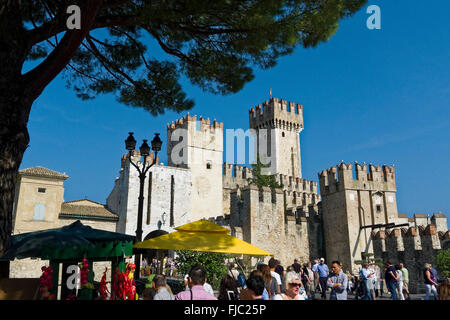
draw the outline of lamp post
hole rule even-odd
[[[157,154],[161,149],[162,142],[159,137],[159,133],[155,133],[155,138],[151,141],[152,149],[155,153],[153,161],[149,166],[147,163],[147,158],[150,154],[150,147],[147,143],[147,140],[144,139],[142,144],[140,148],[140,156],[143,156],[142,168],[138,165],[132,161],[132,153],[135,149],[136,141],[133,136],[133,132],[129,132],[129,135],[125,142],[126,149],[129,151],[129,160],[131,164],[135,167],[139,174],[140,187],[138,201],[138,216],[136,234],[136,238],[138,242],[142,241],[142,232],[143,234],[142,225],[143,215],[144,189],[144,185],[146,174],[151,167],[156,163]],[[135,272],[135,277],[136,279],[140,278],[140,264],[141,254],[135,254],[135,263],[136,267]]]

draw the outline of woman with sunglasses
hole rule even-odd
[[[300,294],[300,290],[302,286],[300,278],[298,274],[293,271],[291,271],[286,274],[283,280],[284,280],[284,293],[274,295],[272,299],[273,300],[305,300],[304,296]]]

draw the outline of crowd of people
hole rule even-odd
[[[410,300],[409,285],[409,272],[402,263],[394,266],[388,259],[383,268],[374,263],[364,263],[358,275],[352,275],[349,271],[344,272],[340,261],[333,261],[327,265],[323,257],[312,262],[300,264],[296,258],[293,263],[285,269],[278,260],[271,258],[268,263],[258,262],[255,269],[246,278],[243,273],[238,271],[234,263],[229,263],[228,272],[221,280],[219,290],[215,292],[207,281],[207,270],[201,265],[194,266],[184,280],[185,290],[176,294],[172,293],[164,275],[158,275],[153,277],[151,290],[144,294],[144,299],[163,300],[309,300],[316,299],[319,293],[319,299],[326,300],[329,291],[328,300],[347,300],[353,295],[353,299],[374,300],[383,297],[387,290],[390,299],[397,300]],[[437,284],[437,272],[430,264],[426,264],[423,273],[426,292],[425,300],[438,299]]]
[[[162,264],[162,274],[172,277],[172,276],[176,276],[178,268],[178,264],[179,264],[177,260],[173,258],[165,256],[162,261],[155,258],[154,257],[150,263],[145,256],[142,261],[141,270],[141,276],[147,276],[151,274],[157,274],[159,269]]]

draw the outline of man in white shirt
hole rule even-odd
[[[214,296],[214,292],[212,286],[208,283],[206,281],[207,281],[205,278],[205,282],[204,285],[203,286],[204,290],[211,294],[213,296]]]
[[[282,293],[281,292],[281,279],[280,275],[276,272],[274,271],[276,266],[277,266],[277,261],[273,258],[271,258],[268,263],[272,277],[274,277],[275,278],[277,282],[277,286],[278,294]]]

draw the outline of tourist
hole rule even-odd
[[[314,297],[314,273],[311,268],[311,263],[309,262],[304,264],[302,272],[302,277],[301,277],[303,285],[305,289],[305,291],[308,297],[308,299],[313,299]]]
[[[282,293],[281,292],[281,285],[282,287],[281,279],[280,275],[276,272],[275,273],[275,269],[277,265],[277,260],[276,260],[273,258],[271,258],[268,263],[270,270],[271,275],[276,279],[277,283],[277,290],[276,294]]]
[[[304,294],[300,294],[301,290],[301,284],[300,279],[297,273],[295,272],[289,272],[285,275],[284,280],[284,292],[276,295],[271,299],[274,300],[305,300],[305,296]]]
[[[234,278],[229,275],[227,275],[222,278],[220,285],[218,300],[239,300],[240,298],[238,290],[238,282]]]
[[[167,286],[166,280],[164,275],[156,275],[153,279],[152,283],[153,287],[156,292],[153,298],[153,300],[174,300],[174,296],[168,291]]]
[[[325,263],[325,259],[321,257],[319,265],[317,267],[318,274],[319,278],[319,282],[321,289],[321,296],[322,300],[326,300],[327,281],[328,279],[329,271],[328,267]]]
[[[176,261],[173,259],[172,258],[170,265],[170,277],[174,276],[174,273],[176,273],[177,267]]]
[[[142,260],[141,269],[141,273],[139,273],[143,276],[147,276],[147,272],[148,262],[147,258],[145,258]]]
[[[377,299],[376,298],[375,290],[376,286],[377,278],[376,276],[374,264],[373,263],[369,265],[369,269],[368,269],[371,274],[371,275],[369,278],[371,281],[370,291],[372,299],[373,300]]]
[[[156,293],[156,290],[152,287],[147,287],[149,288],[145,288],[142,293],[142,300],[153,300],[154,297]]]
[[[297,259],[294,259],[294,264],[293,262],[292,267],[296,273],[300,275],[301,269],[301,265],[299,264]]]
[[[403,263],[400,263],[400,269],[402,273],[403,285],[403,289],[406,295],[405,299],[408,300],[410,300],[409,286],[409,273]]]
[[[176,295],[175,300],[218,300],[215,296],[205,290],[203,285],[205,284],[206,280],[206,271],[203,266],[199,265],[195,265],[197,266],[192,267],[189,273],[188,280],[188,284],[189,290],[182,291]]]
[[[312,266],[312,270],[314,273],[314,287],[313,291],[315,296],[315,293],[320,286],[319,281],[319,277],[317,268],[319,264],[320,259],[316,259],[315,261],[314,259],[314,265]]]
[[[248,300],[263,300],[262,296],[265,289],[265,283],[263,279],[260,275],[253,274],[247,279],[246,283],[248,295]]]
[[[400,299],[401,300],[405,300],[403,293],[403,274],[402,276],[401,268],[399,264],[396,264],[395,266],[397,277],[396,287],[398,295]]]
[[[253,299],[251,294],[246,285],[245,284],[245,289],[241,290],[240,292],[241,300],[251,300]],[[251,277],[258,276],[262,278],[263,278],[263,275],[261,271],[259,270],[254,270],[249,274],[249,278]],[[262,299],[265,300],[269,300],[269,294],[266,288],[264,288],[262,295]],[[261,264],[257,266],[260,268],[261,268]]]
[[[357,300],[365,296],[364,288],[363,287],[362,280],[356,276],[354,276],[353,284],[353,286],[352,290],[355,296],[355,300]]]
[[[447,279],[445,279],[442,284],[438,287],[438,294],[439,300],[450,300],[450,281]]]
[[[151,268],[151,272],[152,274],[156,274],[157,273],[158,263],[157,259],[155,258],[152,259]]]
[[[438,274],[436,269],[432,267],[432,264],[430,264],[430,271],[434,278],[435,282],[438,282]]]
[[[276,266],[274,270],[275,272],[279,274],[280,277],[281,285],[280,284],[281,290],[285,289],[283,287],[284,283],[283,285],[284,272],[285,274],[283,266],[281,264],[280,260],[276,260]]]
[[[434,299],[435,300],[439,299],[438,298],[437,289],[436,289],[438,285],[437,284],[435,278],[433,274],[430,270],[432,268],[431,264],[426,263],[425,265],[424,276],[425,281],[424,283],[426,287],[426,295],[425,300],[431,300],[430,292],[431,293],[433,293]]]
[[[236,268],[235,264],[232,261],[229,265],[229,269],[227,274],[232,278],[238,281],[239,276],[239,272]]]
[[[384,282],[383,276],[383,272],[382,272],[380,267],[376,264],[375,263],[374,267],[376,279],[375,285],[374,290],[375,288],[375,297],[382,297],[383,293],[383,280]]]
[[[268,294],[268,298],[267,300],[271,299],[274,295],[279,293],[278,288],[277,280],[272,276],[269,266],[265,264],[263,264],[258,266],[258,270],[262,272],[261,273],[263,279],[265,283],[265,290],[266,288]]]
[[[348,283],[347,294],[351,294],[352,293],[353,285],[353,277],[348,270],[345,274],[347,275]]]
[[[368,268],[368,263],[364,263],[362,269],[360,270],[360,274],[363,284],[364,288],[364,292],[365,292],[363,300],[373,300],[373,298],[371,292],[372,280],[369,278],[374,274],[370,272]]]
[[[331,268],[331,273],[328,278],[327,287],[331,289],[330,300],[347,300],[348,278],[348,276],[342,271],[342,267],[340,261],[333,261]]]
[[[206,278],[205,277],[205,281],[203,285],[203,286],[206,292],[211,293],[209,294],[214,295],[214,291],[211,285],[208,283]]]
[[[396,288],[397,276],[395,268],[392,264],[390,260],[387,260],[385,267],[386,268],[385,275],[385,279],[386,285],[388,289],[391,293],[391,299],[395,300],[399,300],[396,292]]]

